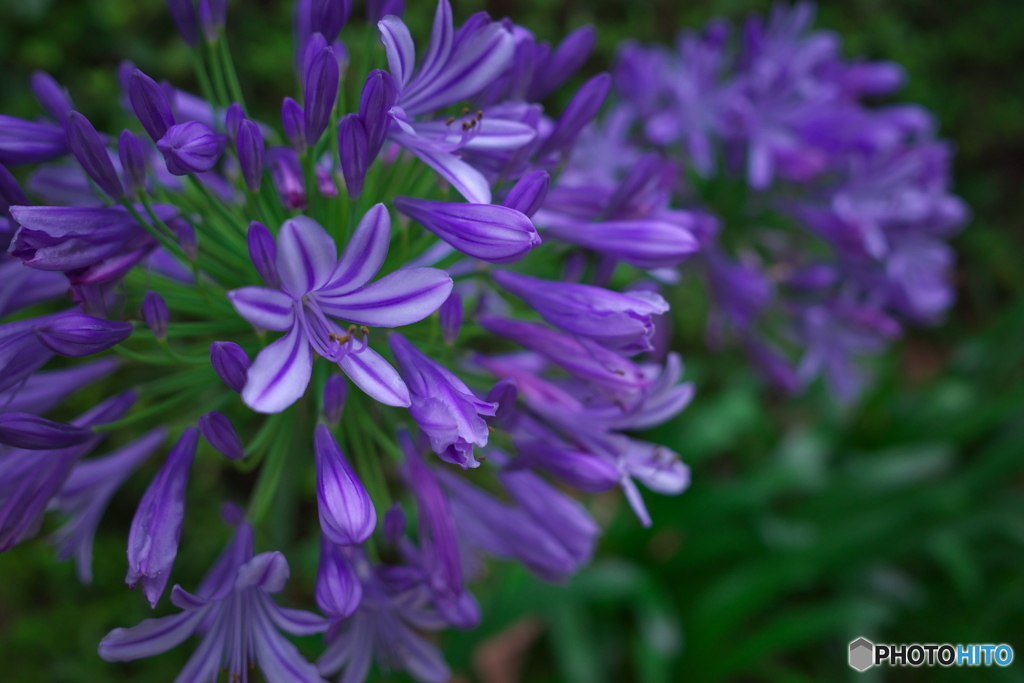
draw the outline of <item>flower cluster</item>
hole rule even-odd
[[[31,84],[47,115],[36,122],[0,116],[0,315],[0,552],[38,534],[51,510],[63,521],[51,538],[61,559],[74,558],[82,581],[91,581],[92,541],[109,501],[137,470],[153,475],[130,525],[124,580],[156,608],[166,591],[180,612],[111,631],[98,648],[109,662],[145,658],[201,637],[178,681],[247,680],[255,664],[269,681],[365,680],[372,665],[406,671],[419,681],[447,681],[445,657],[423,631],[474,627],[481,613],[468,585],[489,557],[519,562],[544,580],[563,580],[589,562],[599,531],[577,494],[620,487],[644,524],[651,524],[637,482],[658,493],[678,494],[688,486],[688,470],[670,450],[631,434],[673,418],[693,396],[678,355],[667,352],[658,333],[668,306],[642,270],[676,266],[698,248],[703,215],[671,209],[658,163],[638,167],[606,205],[596,206],[591,191],[551,186],[611,90],[610,74],[587,80],[557,117],[539,103],[579,70],[594,44],[594,31],[582,28],[553,49],[516,24],[478,13],[456,28],[448,0],[440,0],[426,49],[418,50],[398,2],[369,2],[370,23],[351,22],[348,0],[297,0],[295,7],[297,98],[284,98],[279,120],[261,121],[247,104],[227,46],[225,1],[167,1],[180,35],[195,52],[197,96],[124,63],[118,73],[128,127],[118,134],[100,133],[53,78],[37,72]],[[223,512],[235,535],[194,593],[174,584],[175,560],[197,524],[186,502],[195,471],[218,473],[237,492],[253,487],[245,509],[226,500]],[[298,533],[319,538],[321,551],[314,598],[322,616],[277,605],[290,570],[281,552],[255,552],[254,533],[283,500],[318,509],[319,526]],[[280,633],[325,634],[326,651],[312,664]],[[604,255],[595,284],[578,282],[587,264],[565,241]],[[75,416],[86,386],[111,397]],[[93,455],[109,433],[128,435],[112,453]],[[316,500],[280,495],[283,486],[312,491]],[[609,289],[615,260],[631,265]],[[536,228],[542,216],[552,244],[544,244]],[[149,463],[168,441],[174,442],[158,465]]]
[[[636,259],[626,244],[609,250],[598,232],[580,220],[657,217],[667,197],[698,212],[690,230],[700,249],[688,266],[704,280],[711,298],[710,341],[717,345],[729,337],[740,343],[759,370],[785,389],[795,391],[822,375],[840,400],[854,397],[862,383],[856,359],[883,350],[905,325],[935,322],[951,304],[953,252],[946,241],[966,222],[966,206],[949,192],[950,145],[935,138],[935,124],[927,112],[911,105],[876,104],[897,91],[906,78],[902,69],[893,63],[843,59],[837,35],[811,29],[814,6],[802,2],[791,7],[777,5],[767,18],[751,17],[735,32],[723,21],[713,21],[702,32],[682,31],[674,48],[628,43],[620,46],[613,74],[617,101],[601,122],[591,127],[536,220],[538,226],[561,239],[644,268],[674,264]],[[662,281],[672,282],[676,273],[660,273]]]

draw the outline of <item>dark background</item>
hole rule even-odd
[[[970,226],[956,239],[958,303],[942,326],[913,332],[877,362],[873,386],[855,407],[838,408],[819,388],[796,400],[764,391],[740,356],[705,351],[699,301],[679,313],[679,343],[699,396],[678,420],[655,433],[693,466],[694,485],[679,499],[647,496],[656,525],[643,530],[616,496],[598,497],[592,508],[607,529],[596,564],[566,586],[544,587],[513,567],[497,567],[478,589],[486,620],[475,632],[445,634],[443,644],[458,676],[493,683],[518,680],[570,682],[666,681],[979,680],[1024,680],[1024,660],[1004,670],[906,669],[895,675],[857,674],[846,666],[846,643],[858,636],[889,643],[1009,643],[1024,657],[1024,431],[1024,200],[1024,4],[1014,0],[855,0],[821,6],[817,25],[842,35],[845,55],[897,60],[911,76],[898,100],[922,104],[936,113],[942,135],[956,143],[955,187],[975,212]],[[171,681],[189,649],[129,665],[108,665],[95,656],[96,642],[113,626],[135,624],[149,610],[122,585],[125,530],[146,478],[137,475],[116,499],[96,543],[96,584],[83,588],[43,542],[28,543],[0,559],[0,681]],[[47,69],[70,89],[77,106],[102,128],[124,126],[113,69],[126,57],[150,73],[195,91],[187,54],[159,0],[0,0],[0,112],[30,117],[39,113],[26,83],[33,68]],[[511,17],[549,40],[587,22],[598,26],[600,43],[585,71],[606,69],[620,39],[670,40],[679,28],[700,26],[713,15],[736,20],[770,5],[752,0],[456,2],[458,21],[480,8]],[[231,2],[228,29],[246,95],[266,120],[275,120],[279,99],[292,91],[290,1]],[[308,600],[316,551],[306,547],[293,553],[292,606]],[[182,576],[199,576],[226,532],[199,528],[190,533],[203,558],[179,563]],[[434,3],[408,0],[414,36],[426,36]],[[210,505],[214,502],[189,499],[190,511]],[[300,643],[307,652],[317,652],[316,638]]]

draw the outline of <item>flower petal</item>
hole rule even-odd
[[[296,298],[321,287],[330,279],[337,262],[336,246],[332,237],[313,219],[303,216],[298,216],[287,221],[282,225],[278,238],[277,265],[283,289]]]
[[[291,328],[294,323],[294,299],[281,291],[262,287],[250,286],[227,292],[227,296],[238,313],[249,322],[257,326],[268,330],[283,331]]]
[[[392,15],[387,15],[377,25],[386,51],[390,73],[398,82],[403,87],[407,84],[415,67],[415,46],[408,28],[399,17]]]
[[[361,350],[354,350],[343,357],[338,364],[348,377],[368,395],[386,405],[401,407],[407,407],[411,405],[408,389],[396,370],[381,356],[368,346],[364,346]],[[360,343],[354,340],[353,345]]]
[[[279,551],[260,553],[239,567],[235,584],[235,590],[239,591],[251,587],[259,587],[269,593],[279,592],[284,586],[290,575],[290,570],[286,559]]]
[[[248,371],[246,384],[242,392],[243,401],[256,412],[271,413],[280,412],[292,404],[303,395],[310,380],[312,364],[312,353],[307,340],[299,326],[294,326],[289,333],[261,351]]]
[[[116,628],[103,638],[98,647],[99,656],[106,661],[128,661],[151,656],[165,652],[184,642],[195,630],[199,623],[205,615],[205,611],[186,612],[165,617],[145,620],[130,628]]]
[[[326,314],[357,324],[380,327],[396,327],[411,324],[424,319],[440,307],[449,296],[453,285],[450,276],[443,270],[432,268],[414,268],[398,270],[373,283],[353,292],[333,297],[317,296],[317,301]]]
[[[436,143],[422,137],[412,135],[402,132],[392,132],[391,136],[393,140],[410,151],[433,169],[446,180],[470,203],[487,204],[491,203],[491,193],[489,183],[483,174],[472,166],[441,147]]]
[[[259,665],[268,683],[324,683],[324,679],[319,674],[316,666],[307,661],[293,644],[286,639],[274,628],[270,617],[266,612],[266,605],[261,605],[257,609],[263,613],[253,616],[253,621],[251,626],[254,648]]]
[[[375,276],[383,264],[388,251],[391,233],[391,222],[389,213],[383,204],[378,203],[369,209],[359,223],[336,266],[330,282],[321,292],[341,293],[353,290],[363,286]]]

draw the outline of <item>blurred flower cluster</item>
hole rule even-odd
[[[451,674],[429,631],[474,628],[481,613],[468,585],[494,559],[517,562],[544,580],[561,581],[589,563],[600,530],[579,497],[619,487],[644,526],[651,524],[638,483],[659,494],[679,494],[689,485],[688,469],[671,450],[636,436],[682,412],[694,394],[670,341],[664,291],[685,261],[707,276],[718,334],[731,330],[774,377],[793,387],[823,371],[843,396],[854,391],[850,355],[880,348],[905,320],[933,320],[949,303],[946,238],[966,212],[946,190],[947,149],[932,138],[927,115],[910,107],[865,107],[861,99],[890,92],[903,78],[896,66],[841,61],[833,36],[806,32],[810,13],[802,6],[750,22],[735,48],[721,24],[681,38],[677,51],[624,45],[614,76],[600,73],[569,92],[559,114],[541,104],[581,69],[595,42],[593,29],[581,28],[553,47],[511,21],[476,13],[456,28],[448,0],[439,0],[430,36],[412,36],[399,1],[368,1],[366,22],[352,20],[349,0],[296,0],[295,95],[280,103],[280,121],[253,118],[228,48],[226,0],[168,0],[168,10],[194,59],[198,96],[125,63],[117,70],[128,127],[118,134],[98,132],[61,85],[40,71],[30,84],[46,115],[32,122],[0,114],[0,399],[0,553],[39,534],[49,514],[62,523],[50,537],[61,559],[74,559],[80,580],[90,582],[93,539],[111,498],[137,470],[154,473],[129,528],[125,582],[156,608],[196,525],[185,505],[194,470],[221,483],[232,539],[193,592],[174,584],[168,599],[180,612],[109,632],[98,649],[109,662],[149,657],[200,637],[179,681],[247,680],[254,665],[271,681],[363,681],[374,664],[430,683]],[[314,613],[276,604],[291,570],[281,551],[256,552],[261,527],[285,498],[320,518],[299,537],[320,537]],[[703,190],[743,182],[742,233]],[[326,635],[323,655],[311,664],[282,633]],[[805,354],[794,371],[780,354],[783,343]],[[614,87],[618,98],[601,120],[596,119]],[[119,448],[102,452],[108,434]]]

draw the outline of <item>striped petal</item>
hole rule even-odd
[[[282,331],[289,329],[293,326],[295,320],[294,313],[294,299],[283,292],[267,288],[252,286],[230,291],[227,295],[232,304],[240,315],[252,324],[267,330]]]
[[[248,378],[242,393],[243,401],[255,411],[265,413],[278,413],[290,406],[304,394],[311,376],[312,354],[309,344],[299,325],[295,325],[289,333],[261,351],[248,371]]]

